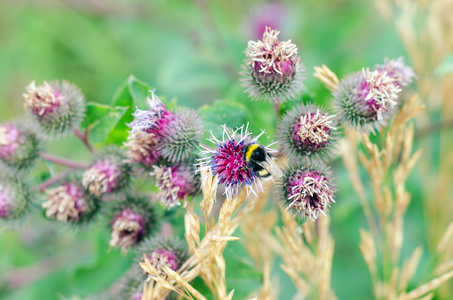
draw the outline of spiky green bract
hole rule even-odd
[[[338,118],[338,122],[348,128],[362,131],[368,133],[378,131],[385,125],[387,120],[395,113],[397,106],[397,96],[400,90],[393,82],[394,81],[383,72],[364,70],[361,72],[357,72],[347,76],[341,80],[333,95],[334,99],[332,103]]]
[[[190,155],[198,146],[203,133],[203,125],[201,119],[196,111],[188,108],[180,108],[175,112],[174,117],[165,127],[164,133],[162,138],[159,142],[158,149],[164,158],[174,163],[178,163],[188,159]]]
[[[145,238],[151,236],[156,230],[158,223],[158,219],[154,207],[151,203],[149,197],[129,193],[124,195],[118,195],[118,199],[110,201],[107,206],[107,213],[106,213],[108,225],[112,233],[110,243],[110,247],[121,248],[123,252],[127,252],[128,248],[140,243]]]
[[[292,101],[300,95],[303,85],[303,73],[304,69],[297,54],[297,47],[289,41],[279,41],[278,36],[279,32],[268,27],[263,35],[263,39],[259,41],[249,41],[246,51],[247,60],[244,61],[245,65],[242,66],[243,72],[240,73],[242,86],[246,88],[246,92],[252,100],[263,100],[278,103],[286,101]]]
[[[136,258],[137,262],[142,262],[145,255],[153,267],[163,276],[167,275],[163,270],[163,266],[167,266],[174,271],[178,271],[178,270],[188,258],[189,256],[186,244],[177,238],[171,238],[167,236],[161,236],[147,239],[136,249],[137,256]]]
[[[25,103],[25,107],[36,119],[47,134],[51,136],[59,136],[67,134],[74,128],[79,128],[81,122],[84,118],[86,108],[84,95],[76,85],[63,80],[64,81],[53,81],[49,83],[45,82],[40,86],[36,86],[34,81],[29,84],[26,88],[26,93],[24,93]]]
[[[307,217],[314,221],[318,218],[319,213],[325,214],[332,202],[335,202],[333,198],[335,190],[330,169],[320,162],[310,162],[306,160],[304,161],[295,161],[285,168],[283,177],[278,182],[277,188],[284,206],[296,216]]]
[[[36,123],[24,118],[22,118],[17,120],[0,124],[0,172],[15,175],[19,172],[23,172],[27,171],[32,167],[39,156],[39,152],[42,150],[43,140],[41,135],[36,130]]]
[[[336,138],[339,133],[337,127],[335,116],[331,114],[323,108],[313,104],[298,104],[283,116],[278,125],[278,137],[281,144],[283,153],[289,156],[290,160],[300,160],[306,158],[313,158],[325,161],[331,158],[336,146]]]
[[[82,177],[82,186],[92,195],[99,197],[113,192],[117,192],[126,188],[127,188],[130,182],[132,169],[127,160],[125,149],[115,146],[107,146],[104,150],[99,153],[96,160],[89,169],[85,171]]]
[[[148,275],[140,268],[138,264],[133,264],[133,265],[120,280],[119,283],[120,287],[118,295],[119,299],[132,300],[141,300],[143,289],[143,285]]]
[[[80,183],[80,180],[68,180],[53,188],[50,188],[45,191],[46,195],[46,200],[42,205],[46,218],[76,225],[86,225],[92,222],[96,217],[100,207],[100,199],[90,194],[84,189]]]
[[[2,176],[1,174],[0,179],[0,227],[6,227],[11,229],[15,229],[20,226],[30,210],[31,204],[29,189],[27,184],[18,178]]]

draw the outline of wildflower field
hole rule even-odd
[[[453,21],[451,0],[301,1],[181,1],[7,0],[0,3],[0,299],[119,299],[123,300],[182,299],[453,299]]]

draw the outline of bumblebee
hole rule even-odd
[[[273,157],[265,149],[262,145],[254,144],[250,144],[243,147],[242,151],[243,153],[243,161],[247,162],[247,167],[253,170],[259,177],[266,178],[271,176],[271,175],[277,178],[281,178],[283,175],[281,168],[276,164]]]

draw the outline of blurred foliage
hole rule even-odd
[[[125,139],[126,123],[132,122],[131,113],[137,107],[143,107],[152,86],[167,105],[174,108],[176,97],[179,105],[198,108],[208,130],[220,130],[212,125],[224,122],[236,126],[249,122],[255,134],[262,128],[269,132],[268,143],[274,141],[276,120],[269,103],[250,102],[239,85],[238,74],[248,39],[258,39],[251,14],[265,2],[236,0],[224,1],[144,1],[42,0],[32,1],[0,1],[0,91],[1,95],[0,118],[6,120],[23,113],[22,94],[26,85],[33,80],[66,79],[79,85],[89,101],[88,116],[84,125],[93,128],[92,141],[122,144]],[[131,264],[131,255],[123,256],[116,250],[108,251],[108,235],[99,224],[87,230],[76,231],[45,220],[40,214],[36,214],[19,232],[9,232],[0,234],[0,299],[53,299],[74,294],[83,295],[108,289]],[[340,76],[382,62],[383,58],[404,55],[404,51],[393,27],[381,19],[370,1],[348,0],[322,1],[281,1],[285,10],[280,37],[292,40],[299,48],[299,53],[306,68],[305,91],[301,101],[311,100],[329,107],[330,93],[312,76],[313,66],[325,64]],[[336,173],[338,188],[337,202],[332,211],[331,231],[336,244],[331,283],[339,299],[362,299],[371,297],[371,285],[367,269],[358,249],[360,227],[366,224],[358,199],[339,160],[332,163]],[[238,300],[260,287],[261,275],[254,271],[241,243],[231,243],[226,250],[228,288],[235,288]],[[420,192],[420,174],[412,174],[408,187],[413,196],[406,220],[407,228],[424,228]],[[88,153],[74,137],[49,143],[49,152],[83,161],[88,161]],[[277,261],[274,274],[279,278],[280,299],[289,299],[295,291],[289,279],[280,269]],[[424,230],[407,230],[404,246],[410,249],[419,244],[425,244]],[[451,59],[438,71],[451,73]],[[282,112],[293,104],[282,105]],[[171,217],[183,217],[177,213]]]

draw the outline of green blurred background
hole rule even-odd
[[[330,100],[329,92],[313,77],[313,66],[325,64],[340,76],[383,61],[384,57],[394,58],[406,54],[393,25],[385,22],[376,11],[373,1],[353,0],[320,0],[268,2],[238,0],[222,1],[159,0],[153,1],[38,0],[32,1],[9,0],[0,2],[0,120],[5,121],[23,114],[23,88],[31,81],[65,79],[79,85],[89,101],[110,102],[117,88],[132,74],[157,88],[158,94],[177,98],[179,104],[195,108],[218,99],[233,99],[255,109],[253,118],[261,119],[268,115],[262,111],[270,105],[249,102],[237,80],[248,39],[259,39],[265,24],[272,25],[281,30],[280,38],[291,39],[298,46],[300,56],[307,69],[304,96],[322,104],[328,104]],[[0,299],[58,299],[62,296],[83,295],[108,289],[131,264],[130,255],[124,256],[117,251],[108,251],[108,234],[101,225],[82,231],[75,231],[56,222],[45,221],[38,211],[19,232],[0,233]],[[332,219],[331,228],[335,244],[332,278],[333,289],[340,299],[367,299],[372,297],[372,289],[367,268],[358,249],[360,227],[367,227],[358,199],[349,183],[341,162],[337,159],[333,163],[338,181],[337,203],[331,211]],[[243,270],[249,261],[241,244],[237,244],[226,249],[228,289],[237,288],[237,300],[260,287],[259,275]],[[406,227],[403,257],[419,244],[426,245],[418,177],[416,173],[409,179],[408,188],[414,195],[406,217]],[[61,141],[49,143],[49,152],[77,160],[88,161],[87,152],[75,138],[69,137]],[[279,299],[289,299],[295,292],[289,278],[275,266],[275,275],[280,278],[274,285],[281,291]],[[275,126],[274,120],[269,120],[269,127]],[[422,269],[426,264],[426,259],[421,263]]]

